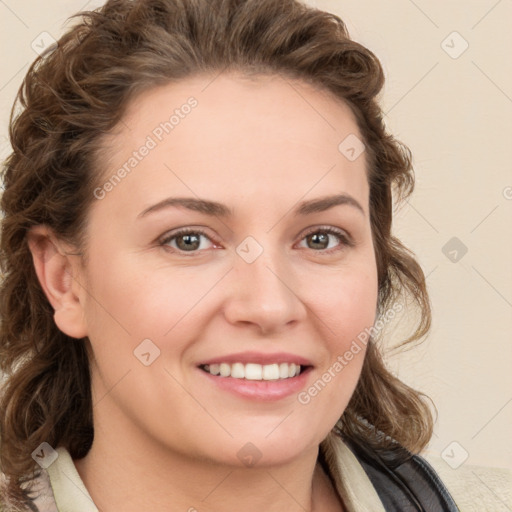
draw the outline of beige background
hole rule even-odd
[[[433,304],[434,320],[431,334],[418,349],[390,358],[390,362],[404,380],[429,394],[437,405],[439,416],[428,453],[444,457],[447,466],[478,465],[494,467],[512,467],[512,247],[512,72],[510,61],[512,46],[512,2],[505,0],[458,1],[392,0],[384,2],[373,0],[310,0],[309,4],[338,14],[347,24],[353,38],[369,47],[381,60],[388,78],[382,100],[389,128],[413,150],[418,188],[396,217],[396,233],[417,255],[426,274]],[[0,78],[0,150],[3,157],[9,151],[6,135],[9,110],[23,76],[36,54],[31,46],[46,37],[42,31],[59,38],[67,16],[83,8],[94,8],[103,2],[80,0],[0,0],[2,67]],[[443,248],[455,236],[458,240],[444,250],[460,260],[453,262],[443,253]],[[460,243],[468,248],[461,259]],[[399,326],[390,325],[390,332],[396,334]]]

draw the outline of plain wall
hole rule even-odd
[[[512,73],[510,56],[512,47],[512,2],[500,1],[351,0],[311,0],[309,4],[337,14],[345,21],[353,38],[370,48],[381,59],[387,79],[382,98],[388,128],[413,151],[417,181],[415,193],[396,215],[395,234],[415,252],[426,275],[433,307],[433,327],[427,339],[416,349],[389,357],[389,362],[403,380],[428,394],[438,407],[438,420],[428,452],[459,463],[467,455],[468,464],[498,467],[512,467],[512,267]],[[2,158],[10,151],[6,136],[10,107],[23,77],[36,54],[32,46],[44,45],[45,31],[58,40],[66,18],[79,10],[97,7],[102,1],[70,0],[49,0],[45,1],[5,0],[0,3],[2,57],[0,83],[0,150]],[[401,324],[390,324],[388,331],[393,343],[400,341]]]

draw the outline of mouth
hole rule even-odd
[[[221,363],[205,364],[199,365],[199,368],[210,375],[225,378],[241,379],[249,381],[277,381],[291,379],[300,375],[312,366],[286,362],[265,364],[234,362],[236,363],[222,362]]]
[[[301,356],[291,353],[266,353],[251,351],[246,351],[217,357],[202,361],[196,366],[199,373],[205,377],[206,381],[220,391],[229,393],[243,399],[262,402],[275,401],[292,397],[307,385],[314,367],[311,361]]]

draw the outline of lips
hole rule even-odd
[[[245,365],[250,363],[264,365],[287,363],[293,363],[298,366],[313,366],[311,361],[306,358],[295,354],[282,352],[277,353],[242,352],[244,353],[236,353],[217,357],[203,361],[198,366],[218,364],[226,363],[231,365],[235,363],[241,363]]]
[[[246,352],[221,356],[204,361],[197,365],[198,370],[213,384],[224,390],[246,399],[261,401],[273,401],[282,399],[292,395],[302,389],[308,379],[313,366],[307,358],[289,353],[267,353]]]

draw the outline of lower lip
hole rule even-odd
[[[213,383],[222,389],[241,397],[261,401],[276,401],[297,393],[304,388],[308,375],[312,368],[308,367],[297,376],[285,379],[266,381],[256,381],[226,377],[215,376],[199,368],[198,371]]]

